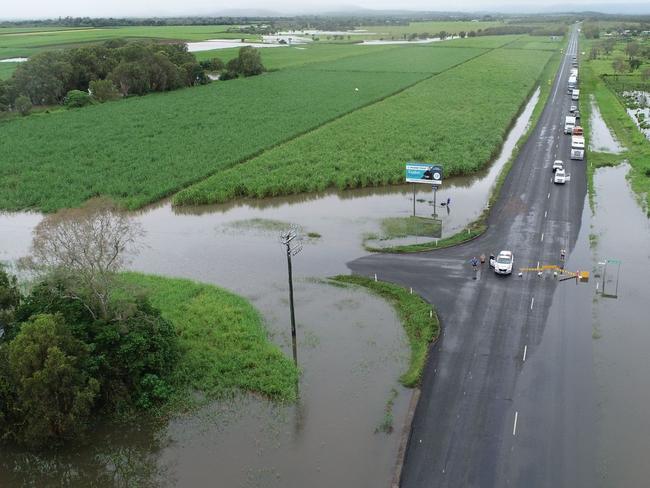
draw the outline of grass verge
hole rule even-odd
[[[411,352],[409,369],[400,377],[400,381],[404,386],[413,387],[418,386],[426,361],[429,345],[439,334],[439,320],[431,305],[417,295],[411,294],[406,290],[396,285],[379,281],[374,281],[365,277],[345,275],[339,275],[331,279],[336,282],[362,286],[390,302],[395,308],[402,322],[409,341]]]
[[[172,322],[177,331],[181,354],[178,366],[172,375],[171,382],[177,393],[169,406],[182,409],[192,407],[200,396],[208,400],[226,397],[241,391],[252,392],[277,401],[292,402],[296,399],[296,384],[299,372],[291,359],[285,356],[279,348],[268,340],[261,316],[245,299],[220,288],[183,279],[176,279],[128,272],[122,275],[124,287],[147,293],[152,304],[161,310],[163,316]]]

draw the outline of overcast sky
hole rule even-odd
[[[1,0],[0,18],[11,19],[55,18],[61,16],[119,17],[134,16],[144,17],[149,16],[208,15],[235,10],[250,9],[261,9],[286,13],[294,13],[342,10],[342,6],[378,9],[402,9],[436,11],[464,11],[497,9],[503,13],[511,9],[533,11],[541,8],[548,9],[549,4],[566,5],[566,0],[562,1],[541,2],[537,0],[460,0],[453,2],[442,0],[304,0],[279,0],[275,1],[253,0],[222,1],[216,0],[34,0]],[[604,0],[567,0],[573,6],[591,6]],[[622,0],[612,0],[608,4],[616,4]]]

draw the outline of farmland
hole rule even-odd
[[[6,79],[10,78],[12,74],[15,70],[18,64],[19,63],[14,63],[2,62],[4,63],[0,63],[0,80]]]
[[[4,187],[0,197],[0,207],[7,209],[39,209],[47,211],[78,205],[99,194],[113,197],[128,208],[136,208],[164,197],[191,183],[250,158],[264,150],[291,139],[324,123],[390,95],[451,65],[477,55],[474,49],[453,49],[453,58],[442,48],[428,50],[440,63],[429,62],[429,73],[332,72],[307,69],[289,69],[266,75],[98,105],[79,110],[37,115],[5,122],[0,133],[0,144],[3,148],[0,172]],[[379,68],[385,65],[379,52],[367,54]],[[405,57],[410,55],[421,48],[414,47],[403,50]]]
[[[484,166],[498,151],[510,124],[533,87],[550,57],[550,52],[533,50],[511,50],[506,57],[500,50],[495,50],[435,77],[427,79],[402,93],[341,118],[301,137],[266,152],[243,165],[226,170],[179,193],[174,200],[175,204],[200,204],[222,202],[241,196],[259,197],[320,190],[332,186],[347,188],[402,182],[404,162],[410,160],[433,161],[445,165],[447,175],[468,174]]]
[[[72,47],[87,43],[99,42],[111,39],[124,38],[142,38],[197,41],[215,38],[243,38],[241,34],[226,33],[227,29],[232,26],[151,26],[73,29],[53,29],[49,28],[43,31],[37,31],[33,30],[17,32],[4,28],[0,29],[0,59],[19,57],[28,57],[42,50],[55,48]]]

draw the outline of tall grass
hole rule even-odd
[[[444,165],[447,176],[473,173],[484,166],[498,151],[506,135],[507,129],[536,82],[551,55],[549,51],[495,50],[418,84],[392,97],[350,114],[294,140],[268,151],[253,159],[200,182],[176,195],[173,202],[178,205],[218,203],[244,196],[257,198],[303,192],[318,191],[333,186],[343,189],[403,182],[404,176],[404,163],[410,160],[435,162]]]
[[[147,293],[153,305],[162,311],[162,315],[173,323],[179,338],[181,353],[179,364],[172,376],[172,382],[177,391],[177,401],[185,405],[194,391],[200,391],[209,400],[242,391],[257,393],[278,401],[295,401],[298,371],[292,360],[283,354],[280,349],[268,340],[259,313],[244,299],[220,288],[183,279],[176,279],[133,273],[123,273],[122,278],[125,285],[143,290]]]

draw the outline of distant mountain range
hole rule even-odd
[[[218,10],[212,14],[216,16],[237,17],[277,17],[301,15],[320,15],[339,16],[346,15],[369,16],[411,16],[419,14],[436,14],[454,16],[461,14],[492,14],[496,12],[506,14],[522,14],[583,13],[594,13],[628,15],[650,15],[650,2],[638,3],[560,3],[549,5],[519,3],[515,5],[498,3],[498,0],[492,5],[486,5],[478,9],[467,9],[452,11],[391,9],[376,10],[350,5],[345,5],[326,7],[313,7],[305,6],[300,8],[275,10],[259,8],[237,8]]]

